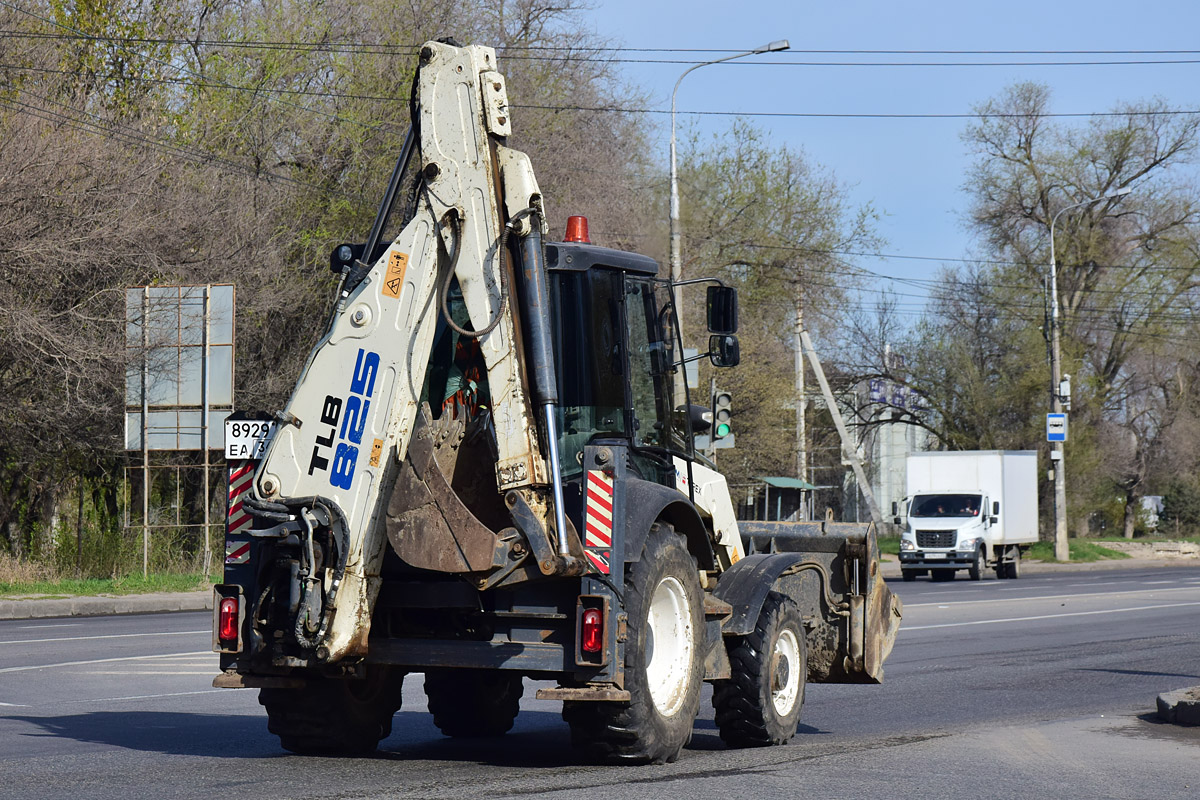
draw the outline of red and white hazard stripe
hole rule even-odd
[[[251,487],[257,462],[249,460],[230,462],[228,479],[229,493],[227,520],[227,534],[236,534],[249,529],[252,522],[251,516],[243,506],[242,497]]]
[[[586,482],[586,497],[585,534],[584,538],[585,552],[592,564],[604,574],[609,574],[610,570],[609,562],[613,525],[613,477],[600,470],[588,470]]]
[[[249,562],[250,546],[250,541],[237,542],[230,540],[226,540],[226,553],[225,564],[242,564]]]

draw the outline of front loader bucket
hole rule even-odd
[[[814,623],[807,635],[810,681],[820,683],[879,683],[883,677],[883,663],[891,651],[901,622],[902,602],[894,596],[881,576],[879,566],[880,555],[873,523],[801,522],[769,522],[745,521],[738,523],[748,555],[762,553],[794,553],[804,555],[803,561],[787,571],[780,579],[780,587],[800,605],[803,616]]]

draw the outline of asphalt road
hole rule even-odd
[[[809,686],[798,738],[785,747],[736,751],[723,748],[706,701],[691,744],[673,765],[617,768],[581,765],[569,742],[557,703],[534,701],[531,682],[514,731],[496,742],[461,742],[442,738],[426,713],[420,676],[409,676],[394,732],[376,757],[353,759],[300,758],[280,751],[252,690],[211,690],[217,659],[211,652],[208,613],[0,622],[0,798],[175,798],[434,797],[675,798],[914,797],[1193,798],[1200,795],[1200,729],[1175,728],[1153,721],[1154,698],[1159,692],[1200,684],[1200,568],[1030,575],[1014,581],[891,584],[906,603],[904,625],[882,686]]]

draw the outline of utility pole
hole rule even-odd
[[[822,367],[806,330],[800,330],[801,341],[809,356],[816,377],[829,409],[840,438],[842,455],[851,465],[856,477],[859,488],[867,502],[872,519],[878,529],[883,523],[883,517],[873,492],[867,480],[861,462],[850,438],[839,408],[831,391]]]
[[[797,477],[802,481],[807,481],[806,422],[807,400],[805,390],[804,346],[802,341],[803,323],[803,286],[798,283],[796,296],[795,343],[796,352],[795,357],[796,414],[796,463]],[[808,519],[807,504],[802,502],[802,519]],[[802,499],[804,494],[802,489]]]
[[[1067,211],[1107,200],[1116,199],[1129,193],[1132,188],[1124,187],[1108,194],[1078,202],[1060,209],[1052,218],[1050,229],[1051,346],[1051,413],[1063,413],[1061,357],[1060,311],[1054,230],[1058,218]],[[1052,442],[1051,458],[1054,469],[1055,491],[1055,560],[1060,561],[1069,561],[1069,552],[1066,505],[1065,458],[1065,441]]]

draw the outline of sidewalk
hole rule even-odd
[[[136,614],[212,610],[212,590],[203,591],[180,593],[158,593],[88,597],[35,597],[16,599],[0,599],[0,620],[66,617],[106,616],[120,614]]]
[[[33,597],[17,599],[0,599],[0,620],[64,617],[79,617],[212,610],[212,591],[198,591],[183,593],[159,593],[136,595],[85,597]],[[1200,558],[1131,558],[1093,562],[1060,564],[1055,562],[1022,561],[1022,574],[1069,573],[1141,568],[1190,567],[1200,570]],[[881,572],[884,577],[898,580],[901,576],[899,563],[894,556],[885,556],[881,563]],[[992,579],[993,573],[989,570],[987,579]]]

